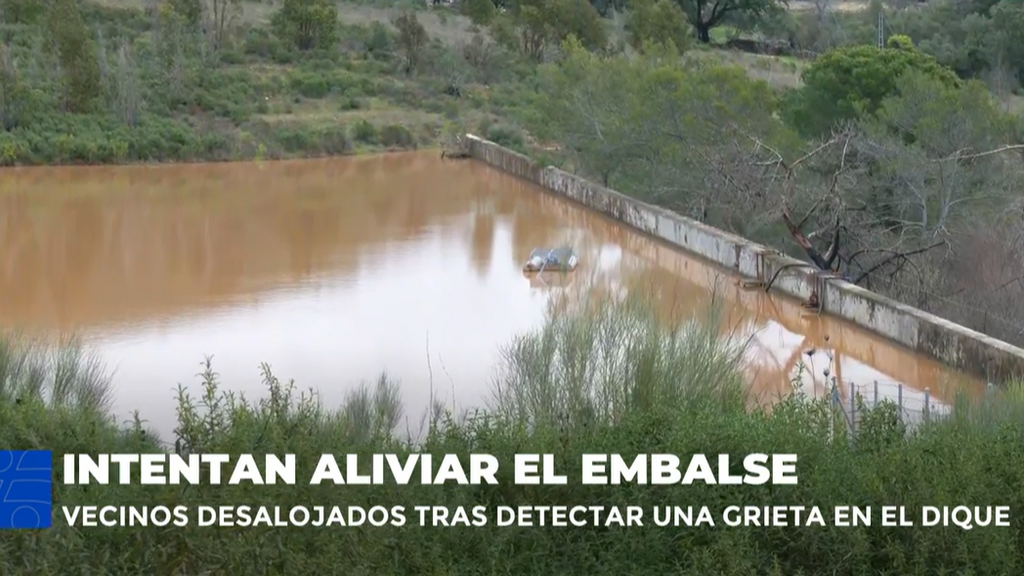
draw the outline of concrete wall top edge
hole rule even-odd
[[[990,346],[1016,354],[1024,355],[1024,350],[1010,344],[971,329],[941,317],[887,297],[851,283],[840,279],[831,279],[830,282],[841,291],[854,294],[860,298],[871,301],[878,305],[884,306],[898,311],[903,314],[916,317],[922,321],[941,327],[947,331],[958,333],[969,338],[986,341]]]
[[[819,272],[818,270],[806,262],[770,249],[765,249],[764,251],[756,250],[761,253],[765,259],[774,262],[780,266],[784,266],[795,271],[805,272],[809,274]],[[761,248],[761,245],[753,244],[753,248]]]
[[[562,177],[575,180],[603,193],[621,200],[658,216],[684,224],[688,227],[696,229],[728,239],[749,250],[761,253],[778,253],[778,251],[729,232],[716,228],[656,205],[651,204],[585,179],[577,175],[572,174],[553,166],[547,166],[543,168],[558,174]]]

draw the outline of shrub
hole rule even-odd
[[[827,132],[837,123],[874,114],[885,98],[896,93],[898,79],[907,73],[916,72],[932,78],[949,87],[959,86],[960,82],[952,70],[942,66],[931,56],[911,47],[902,49],[881,49],[867,44],[832,49],[817,58],[803,73],[804,86],[789,95],[791,123],[809,136]]]
[[[416,148],[416,142],[414,137],[410,131],[405,127],[400,125],[387,125],[381,128],[379,136],[379,141],[382,146],[389,148],[393,148],[412,149]]]
[[[261,28],[251,28],[247,33],[242,44],[242,49],[245,54],[255,56],[264,59],[271,58],[276,60],[278,55],[289,52],[287,48],[280,39],[275,36],[265,29]]]
[[[352,97],[348,97],[343,99],[339,107],[340,111],[348,111],[357,110],[363,107],[363,103],[357,98]]]
[[[641,50],[646,42],[661,44],[666,44],[670,42],[681,53],[688,49],[692,38],[689,26],[684,15],[678,5],[670,0],[632,0],[626,28],[630,43],[634,49]]]
[[[182,17],[187,24],[194,27],[200,26],[202,22],[203,10],[203,5],[201,0],[167,0],[172,10],[177,14]]]
[[[219,58],[221,63],[228,65],[236,65],[244,63],[245,61],[244,53],[234,49],[226,48],[219,51]]]
[[[364,119],[359,121],[355,126],[353,132],[353,137],[355,141],[370,145],[377,145],[379,142],[379,134],[377,129],[375,126]]]
[[[326,78],[320,75],[307,73],[300,73],[291,79],[292,88],[305,98],[317,99],[326,97],[331,90],[330,84]]]
[[[524,147],[524,139],[521,131],[511,127],[503,125],[492,125],[487,128],[486,135],[486,139],[506,147],[519,151],[523,151]]]
[[[328,155],[340,155],[351,154],[355,148],[349,135],[347,127],[339,124],[340,125],[330,125],[319,128],[316,132],[318,143],[317,149],[321,154]]]
[[[523,54],[535,60],[542,60],[550,49],[556,48],[572,35],[586,48],[593,50],[604,48],[607,43],[607,37],[603,21],[590,2],[580,2],[576,0],[523,0],[515,5],[513,23],[516,31],[502,30],[492,30],[494,38],[504,38],[504,42],[516,45]]]
[[[895,34],[886,39],[886,47],[892,49],[913,49],[914,45],[912,40],[909,36],[902,34]]]
[[[459,5],[461,13],[469,18],[475,25],[482,26],[488,25],[493,19],[496,13],[495,4],[493,0],[463,0]]]
[[[90,31],[84,23],[75,0],[54,0],[48,13],[48,31],[61,68],[61,78],[65,107],[72,112],[86,112],[93,108],[101,92],[101,84],[99,64],[95,45]]]
[[[398,50],[402,58],[404,71],[409,74],[416,70],[421,62],[424,50],[429,40],[428,34],[413,12],[406,12],[396,18],[393,23],[397,31],[396,42]]]
[[[277,35],[300,50],[306,51],[318,48],[325,49],[334,47],[337,41],[338,15],[335,4],[326,0],[284,0],[282,6],[272,17],[271,21]]]
[[[46,12],[44,0],[0,0],[0,12],[3,16],[4,21],[9,24],[33,24]]]
[[[367,40],[366,45],[367,52],[376,57],[387,57],[390,53],[392,46],[392,38],[391,34],[385,25],[380,22],[374,21],[369,28],[370,33]]]

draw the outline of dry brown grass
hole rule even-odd
[[[458,44],[468,42],[473,36],[475,31],[469,19],[447,8],[442,7],[417,11],[417,17],[430,36],[449,44]],[[390,26],[391,20],[404,10],[397,1],[395,7],[380,7],[344,2],[336,2],[339,14],[339,19],[342,23],[356,25],[367,25],[373,22],[380,22]],[[242,2],[239,13],[236,17],[236,24],[266,24],[272,15],[280,6],[282,0],[272,0],[268,2]],[[92,0],[98,5],[120,8],[142,8],[156,0]]]
[[[696,50],[688,53],[686,57],[698,60],[709,60],[741,67],[753,78],[763,80],[775,88],[784,89],[798,87],[801,83],[800,74],[808,63],[791,57],[782,57],[754,54],[733,50]]]
[[[1008,94],[1001,97],[1003,109],[1007,112],[1013,113],[1019,115],[1024,114],[1024,96],[1012,94]]]
[[[836,12],[858,12],[866,10],[869,6],[869,2],[861,0],[832,0],[829,6],[829,9]],[[788,6],[790,11],[798,12],[803,11],[811,11],[817,9],[816,3],[811,0],[791,0]]]
[[[269,15],[277,8],[277,3],[266,3],[244,2],[240,6],[241,12],[236,19],[241,22],[265,22],[269,20]],[[131,8],[142,8],[160,3],[156,0],[89,0],[93,3],[101,6],[126,9]]]
[[[469,19],[446,8],[436,8],[417,12],[417,17],[431,38],[436,38],[447,44],[459,44],[468,42],[475,35],[475,30]],[[339,17],[344,23],[365,25],[375,22],[389,24],[394,17],[400,13],[401,9],[385,8],[338,3]]]
[[[375,100],[367,102],[367,107],[356,110],[342,110],[338,108],[338,103],[335,99],[312,100],[303,100],[298,103],[291,103],[283,100],[278,101],[270,100],[270,112],[257,117],[270,123],[316,122],[332,122],[349,123],[364,120],[376,125],[392,124],[410,126],[430,124],[443,121],[442,115],[421,110],[397,108],[385,102]]]

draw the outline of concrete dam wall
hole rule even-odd
[[[903,304],[824,273],[804,262],[784,255],[777,251],[656,206],[639,201],[551,166],[542,167],[525,156],[473,135],[466,135],[470,157],[536,184],[553,193],[570,199],[606,215],[624,224],[712,262],[743,278],[766,284],[771,281],[772,291],[805,301],[816,295],[821,311],[849,322],[965,373],[994,383],[1024,374],[1024,350],[910,306]]]

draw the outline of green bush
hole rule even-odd
[[[88,23],[90,27],[102,33],[103,37],[111,39],[120,38],[130,38],[146,32],[152,31],[154,27],[154,18],[140,7],[118,8],[106,6],[100,3],[80,2],[78,7],[83,19]],[[188,3],[191,0],[180,0]]]
[[[257,83],[251,74],[245,70],[231,69],[224,70],[212,70],[202,74],[199,78],[197,89],[194,96],[196,105],[203,110],[211,112],[218,116],[230,119],[237,125],[243,123],[255,110],[255,106],[261,99],[257,91]]]
[[[887,48],[894,49],[913,49],[914,45],[913,41],[909,36],[902,34],[895,34],[886,39],[885,44]]]
[[[521,131],[511,127],[502,125],[491,125],[487,127],[486,138],[487,139],[500,145],[519,151],[523,151],[525,147],[525,142]]]
[[[306,98],[317,99],[324,98],[331,94],[344,95],[350,97],[356,97],[375,94],[376,90],[374,78],[364,75],[350,73],[344,70],[318,71],[307,65],[300,69],[292,72],[289,81],[291,89],[296,93]]]
[[[414,136],[405,126],[397,125],[386,125],[381,128],[379,136],[379,143],[383,146],[389,148],[413,149],[418,147]]]
[[[390,56],[393,48],[393,35],[386,25],[378,21],[374,21],[367,26],[352,27],[352,36],[361,42],[366,53],[374,58],[385,60]]]
[[[43,0],[0,0],[0,11],[3,15],[5,22],[11,24],[31,24],[37,22],[41,16],[45,13],[45,4]]]
[[[334,48],[337,41],[338,23],[338,12],[334,4],[325,0],[284,0],[282,6],[272,17],[271,22],[277,36],[286,41],[299,50],[328,49]]]
[[[61,90],[61,98],[64,108],[69,112],[80,113],[93,111],[101,94],[101,72],[96,52],[97,48],[89,28],[82,17],[75,0],[54,0],[50,5],[47,15],[46,30],[52,42],[51,50],[62,71],[60,78]]]
[[[329,76],[332,88],[336,93],[352,96],[363,96],[374,95],[377,91],[377,85],[374,77],[366,74],[356,74],[343,70],[334,70]]]
[[[276,59],[274,55],[289,51],[280,40],[266,29],[253,27],[249,29],[242,43],[242,49],[245,54],[264,59]]]
[[[633,0],[626,28],[630,43],[634,49],[641,50],[645,43],[651,42],[661,44],[670,43],[681,53],[686,51],[692,43],[692,35],[691,28],[687,25],[685,16],[677,3],[667,0]]]
[[[492,21],[496,14],[495,2],[492,0],[465,0],[459,4],[460,12],[471,20],[475,26],[486,26]]]
[[[168,4],[175,13],[182,17],[187,24],[194,27],[198,27],[202,24],[203,8],[202,0],[168,0]]]
[[[842,121],[868,117],[876,112],[885,98],[896,94],[898,80],[908,73],[919,73],[934,79],[947,87],[957,87],[961,83],[952,70],[941,65],[931,56],[912,47],[888,48],[883,49],[867,45],[858,45],[832,49],[818,57],[803,73],[803,87],[787,95],[789,122],[807,135],[819,135],[827,132]]]
[[[379,133],[376,127],[372,124],[365,120],[361,120],[354,126],[353,136],[354,140],[358,142],[370,145],[375,145],[379,144]]]
[[[349,135],[347,127],[343,125],[334,125],[321,127],[315,132],[318,142],[316,149],[320,154],[327,155],[340,155],[351,154],[354,150],[354,145]]]
[[[324,77],[313,74],[303,74],[292,78],[292,88],[296,90],[299,94],[306,98],[318,99],[326,97],[329,93],[331,89],[330,83]]]
[[[233,49],[224,49],[220,51],[219,56],[220,62],[227,65],[237,65],[242,64],[246,61],[244,53]]]
[[[22,164],[92,164],[157,161],[190,161],[198,159],[226,159],[228,147],[226,136],[212,134],[198,135],[185,122],[151,115],[143,115],[136,126],[131,128],[111,118],[97,115],[77,115],[61,117],[49,117],[28,128],[19,128],[0,134],[0,150],[5,165]]]

